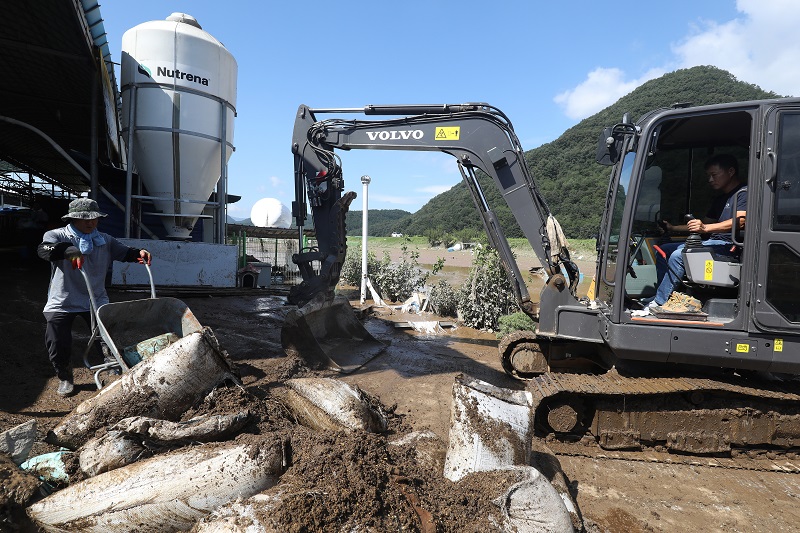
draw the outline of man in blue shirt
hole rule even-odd
[[[747,187],[740,179],[737,159],[729,154],[718,154],[710,158],[705,165],[708,181],[712,189],[720,193],[714,200],[704,220],[696,219],[690,220],[686,225],[674,226],[664,221],[667,231],[687,231],[691,233],[710,234],[709,238],[703,240],[703,245],[722,255],[733,255],[734,246],[731,237],[734,214],[744,218],[747,201]],[[655,298],[649,303],[648,307],[662,306],[669,300],[670,296],[685,274],[685,268],[682,252],[685,244],[676,242],[660,245],[661,249],[669,259],[658,257],[656,264],[659,282]],[[732,205],[733,198],[740,189],[736,206]]]

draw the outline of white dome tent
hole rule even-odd
[[[289,208],[274,198],[262,198],[253,205],[250,218],[253,225],[260,227],[284,228],[289,228],[291,224],[291,214]]]

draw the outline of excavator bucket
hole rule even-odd
[[[313,366],[324,367],[344,373],[351,373],[375,357],[386,348],[386,344],[374,338],[364,327],[355,316],[354,311],[345,297],[337,296],[331,300],[318,297],[313,299],[304,306],[288,312],[281,333],[282,346],[288,355],[297,355]]]

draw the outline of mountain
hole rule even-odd
[[[603,127],[619,122],[626,112],[634,119],[649,111],[681,102],[689,102],[696,105],[774,98],[780,96],[775,93],[764,91],[755,85],[740,81],[728,72],[709,65],[676,71],[647,82],[605,109],[573,126],[552,142],[525,152],[526,163],[550,208],[559,220],[567,236],[574,238],[591,238],[598,229],[606,192],[609,169],[594,162],[597,140]],[[402,221],[397,221],[397,231],[412,235],[424,235],[433,230],[451,233],[467,230],[483,232],[483,227],[467,188],[463,182],[433,198],[418,211]],[[488,202],[497,215],[508,237],[523,237],[504,201],[488,177],[484,176],[480,181]]]
[[[368,212],[368,232],[369,236],[389,236],[395,232],[402,232],[405,225],[405,220],[411,216],[410,212],[402,210],[374,210],[370,209]],[[362,220],[363,210],[348,211],[346,219],[347,235],[361,236],[362,231]]]

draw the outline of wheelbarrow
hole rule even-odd
[[[145,263],[150,283],[150,298],[104,304],[98,307],[87,274],[81,269],[90,298],[91,336],[83,357],[85,366],[94,372],[94,380],[99,390],[103,385],[100,375],[104,372],[117,372],[126,373],[139,362],[152,356],[158,351],[185,336],[204,329],[185,303],[175,298],[167,297],[157,298],[152,273],[150,266]],[[88,359],[91,348],[98,339],[102,339],[108,352],[103,363],[92,366]]]

